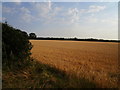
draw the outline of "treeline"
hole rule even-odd
[[[37,37],[35,38],[30,38],[28,39],[41,40],[65,40],[78,41],[92,41],[105,42],[120,42],[120,40],[111,40],[97,39],[91,38],[85,39],[81,39],[74,37],[76,38],[61,38],[47,37]]]

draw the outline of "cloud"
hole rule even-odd
[[[12,2],[21,2],[23,0],[9,0]]]
[[[7,19],[5,17],[0,17],[0,22],[3,22]]]
[[[14,13],[15,12],[15,8],[12,8],[3,6],[2,11],[2,12],[7,13]]]
[[[79,21],[80,17],[79,19],[79,10],[76,8],[70,8],[68,11],[69,18],[71,23],[75,23]]]
[[[70,14],[77,15],[79,11],[77,8],[76,8],[70,8],[68,11],[69,14],[72,15]]]
[[[92,17],[87,17],[85,20],[86,22],[91,24],[94,23],[98,23],[99,22],[100,23],[98,18]]]
[[[86,17],[83,19],[83,23],[87,25],[93,25],[97,26],[95,25],[106,27],[106,26],[111,27],[115,27],[113,28],[118,27],[117,24],[118,26],[118,21],[117,17],[99,17],[99,19],[96,15],[92,15],[91,13],[91,15]],[[101,28],[101,27],[100,26],[100,28]]]
[[[52,9],[52,4],[50,0],[48,0],[48,2],[34,3],[32,5],[35,11],[37,12],[38,16],[38,17],[47,18],[48,18]]]
[[[37,12],[39,17],[41,17],[46,18],[48,15],[51,9],[51,5],[50,2],[43,2],[41,3],[33,3],[34,10]]]
[[[54,19],[56,21],[57,20],[57,16],[61,15],[60,14],[60,11],[62,11],[62,7],[58,7],[49,0],[48,2],[35,3],[31,3],[31,4],[33,8],[32,10],[34,10],[36,14],[35,18],[36,16],[36,20],[38,20],[46,24],[53,22],[54,24]]]
[[[87,12],[87,9],[80,9],[79,13],[82,14]]]
[[[114,25],[118,25],[118,19],[116,18],[108,18],[104,19],[101,19],[100,22],[102,23]]]
[[[93,13],[99,12],[105,9],[107,7],[105,6],[104,6],[93,5],[89,6],[89,8],[85,9],[71,8],[68,8],[68,10],[63,12],[63,16],[66,17],[62,20],[65,22],[69,24],[79,24],[81,22],[85,22],[85,21],[89,23],[95,23],[99,21],[98,18],[95,18],[95,14]],[[89,17],[88,14],[91,14]],[[85,18],[84,15],[87,15]]]
[[[61,23],[65,25],[69,25],[79,23],[80,19],[80,17],[79,10],[76,8],[70,8],[66,9],[63,7],[56,7],[52,8],[52,9],[49,14],[49,16],[45,15],[50,18],[48,20],[46,17],[46,22],[51,24],[52,23],[57,24],[61,24]]]
[[[3,0],[3,2],[40,2],[39,0]],[[44,0],[41,1],[41,2],[44,1]]]
[[[31,8],[22,7],[20,8],[14,9],[16,8],[3,7],[3,9],[6,13],[10,13],[10,12],[14,13],[11,11],[16,11],[20,13],[20,17],[18,18],[20,18],[24,21],[28,23],[32,21],[39,21],[46,24],[51,23],[59,23],[70,24],[68,25],[73,24],[79,23],[83,20],[80,20],[84,17],[83,14],[93,13],[92,14],[94,17],[94,13],[97,12],[104,10],[107,7],[105,6],[92,5],[90,6],[86,9],[70,8],[61,7],[54,4],[56,3],[52,3],[51,0],[48,0],[48,2],[39,2],[41,3],[35,2],[29,3],[30,6],[31,4]],[[88,16],[86,17],[85,17],[88,22],[90,22],[94,23],[98,21],[96,18],[93,18]],[[19,1],[18,3],[22,1],[20,0],[13,0],[15,1]],[[33,13],[34,11],[34,15]]]
[[[35,18],[31,15],[31,11],[27,8],[23,7],[21,9],[20,7],[21,14],[20,18],[25,22],[29,23],[30,22]]]
[[[22,11],[20,12],[25,13],[31,13],[30,10],[24,7],[23,7],[19,9]]]
[[[7,14],[11,13],[14,14],[14,12],[18,12],[15,14],[19,14],[19,17],[17,17],[26,22],[27,22],[27,23],[32,21],[33,20],[38,20],[36,21],[40,20],[44,22],[49,22],[52,18],[53,17],[57,14],[59,13],[57,12],[61,10],[59,9],[61,8],[57,7],[52,8],[52,2],[50,0],[47,2],[40,2],[42,3],[32,2],[31,4],[29,3],[31,6],[31,8],[26,8],[25,6],[20,8],[15,7],[11,7],[3,6],[3,13],[9,13]],[[18,2],[13,2],[16,4],[21,4],[21,1],[20,3],[21,0],[13,0],[16,1],[20,1]],[[30,10],[32,10],[32,14],[31,11]],[[34,11],[35,14],[33,14]]]
[[[99,5],[90,5],[92,6],[88,6],[90,7],[86,9],[80,9],[79,12],[80,14],[89,13],[94,13],[99,12],[105,9],[106,8],[105,4],[104,6],[99,6],[101,5],[97,6]]]
[[[23,0],[14,0],[10,1],[13,2],[17,5],[21,5],[21,4]]]
[[[16,5],[21,5],[21,2],[15,2]]]
[[[59,12],[62,11],[63,8],[61,7],[54,7],[52,10],[52,11],[51,15],[54,16],[59,15]]]
[[[52,5],[52,4],[50,0],[48,2],[48,6],[50,10]]]
[[[101,11],[105,9],[107,7],[105,6],[98,6],[92,5],[90,6],[89,7],[89,8],[87,12],[89,13],[93,13]]]
[[[105,6],[101,6],[95,5],[97,6],[94,5],[90,5],[92,6],[88,6],[90,7],[86,9],[70,8],[68,10],[68,15],[65,14],[66,16],[67,21],[66,19],[65,22],[68,21],[69,21],[69,25],[71,22],[71,24],[75,24],[76,26],[76,24],[80,25],[78,24],[82,22],[87,23],[102,23],[100,19],[97,17],[96,17],[95,13],[98,12],[99,12],[105,9],[107,7]],[[87,16],[84,16],[85,15]]]
[[[33,16],[32,16],[29,14],[25,13],[24,16],[21,17],[21,19],[28,23],[32,21],[33,20]]]
[[[2,16],[2,20],[4,21],[8,18],[3,17]]]

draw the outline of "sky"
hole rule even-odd
[[[39,37],[68,37],[87,38],[107,39],[118,39],[118,2],[53,2],[49,1],[47,2],[3,2],[2,5],[2,22],[7,21],[8,23],[9,24],[16,28],[20,29],[27,32],[28,33],[34,32]]]

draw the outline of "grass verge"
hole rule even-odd
[[[63,71],[57,69],[48,65],[43,64],[39,62],[33,60],[33,61],[30,62],[28,66],[28,63],[27,66],[23,69],[18,69],[20,70],[16,69],[7,69],[3,67],[3,76],[2,80],[3,88],[94,88],[97,86],[92,82],[90,82],[90,81],[83,78],[79,78],[72,74],[73,75],[69,75],[67,74]]]

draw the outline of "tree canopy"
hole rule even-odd
[[[29,36],[30,39],[35,39],[37,37],[35,33],[30,33]]]

